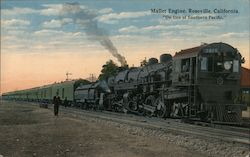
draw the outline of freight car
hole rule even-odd
[[[249,80],[250,76],[250,69],[249,69],[242,67],[241,84],[241,93],[239,97],[239,100],[246,104],[247,104],[247,110],[243,111],[242,113],[242,117],[249,120],[250,116],[250,78]]]
[[[249,69],[242,67],[241,69],[242,73],[241,82],[241,94],[239,99],[243,102],[247,104],[250,108],[250,69]]]

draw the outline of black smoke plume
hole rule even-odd
[[[68,18],[72,19],[74,24],[80,25],[83,31],[88,35],[88,39],[92,41],[97,41],[115,57],[121,63],[121,67],[122,66],[128,65],[125,59],[125,57],[120,54],[119,54],[117,49],[113,44],[109,37],[107,32],[102,28],[98,27],[97,18],[97,14],[96,14],[92,11],[86,8],[82,8],[79,3],[64,3],[62,7],[60,14],[62,19]],[[68,23],[66,21],[65,23],[63,19],[62,21],[63,25]]]

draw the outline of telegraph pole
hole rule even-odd
[[[91,82],[94,82],[94,74],[93,73],[91,74],[90,75]]]
[[[68,76],[73,74],[68,72],[66,74],[66,81],[68,81],[69,80]]]

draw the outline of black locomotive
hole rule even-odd
[[[75,101],[82,106],[91,106],[94,108],[99,108],[109,110],[122,111],[136,113],[142,115],[165,117],[196,119],[207,121],[211,121],[223,123],[239,123],[241,116],[241,112],[244,105],[237,103],[237,97],[239,93],[240,83],[240,74],[242,59],[241,55],[237,49],[225,43],[211,43],[188,49],[182,50],[176,53],[173,57],[169,54],[163,54],[160,58],[160,62],[155,58],[151,58],[146,66],[120,71],[117,75],[107,78],[106,83],[98,82],[87,85],[82,85],[75,90]]]

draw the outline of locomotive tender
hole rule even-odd
[[[173,57],[169,54],[165,54],[161,55],[159,64],[157,59],[151,58],[146,66],[139,67],[135,67],[118,72],[115,76],[109,78],[105,81],[100,81],[86,85],[80,84],[73,90],[73,103],[84,108],[96,108],[108,110],[131,112],[143,115],[163,117],[186,118],[225,123],[239,123],[241,118],[241,111],[245,106],[238,103],[236,99],[239,93],[240,87],[240,78],[242,58],[237,49],[225,43],[218,43],[204,44],[200,46],[188,49],[182,50],[176,53]],[[10,96],[8,93],[2,96]]]

